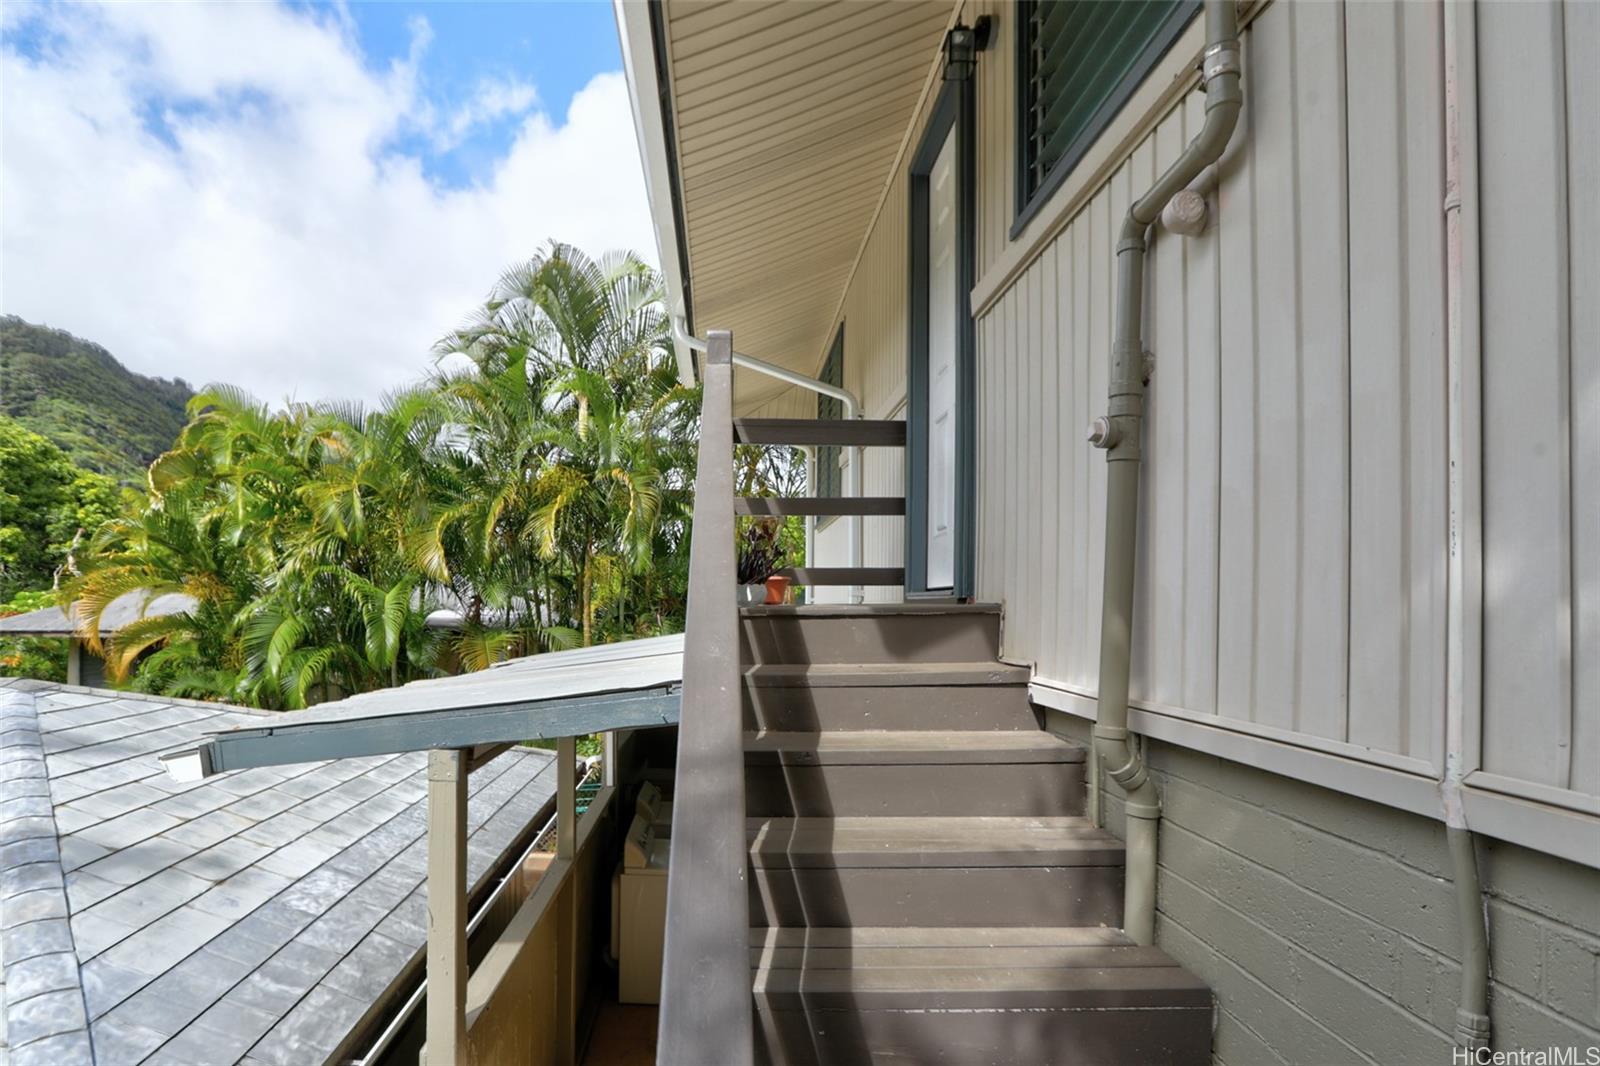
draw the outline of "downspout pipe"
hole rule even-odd
[[[1098,699],[1093,741],[1099,760],[1126,795],[1126,860],[1124,926],[1128,937],[1144,946],[1154,942],[1157,827],[1161,811],[1159,795],[1127,728],[1142,426],[1146,368],[1141,332],[1144,315],[1143,288],[1148,235],[1168,201],[1218,159],[1232,136],[1242,104],[1240,55],[1235,0],[1205,0],[1206,46],[1203,53],[1201,86],[1206,95],[1205,124],[1180,157],[1126,213],[1117,246],[1118,302],[1112,353],[1108,413],[1090,427],[1089,442],[1107,451],[1106,533]]]
[[[1473,64],[1476,52],[1475,11],[1468,8],[1450,11],[1444,22],[1446,133],[1444,213],[1446,238],[1446,356],[1448,407],[1448,497],[1450,540],[1447,580],[1447,619],[1446,752],[1440,784],[1441,804],[1452,867],[1461,943],[1461,976],[1454,1035],[1456,1046],[1470,1051],[1490,1047],[1488,924],[1473,834],[1466,818],[1463,789],[1469,769],[1466,722],[1477,706],[1477,688],[1471,677],[1480,662],[1475,632],[1469,630],[1469,583],[1475,585],[1481,563],[1467,459],[1479,446],[1468,434],[1466,414],[1470,365],[1465,299],[1473,283],[1465,277],[1469,263],[1466,250],[1476,220],[1463,212],[1466,163],[1474,154],[1475,129],[1470,90],[1476,79]]]
[[[1457,1047],[1471,1050],[1489,1047],[1491,1024],[1488,1008],[1489,956],[1486,918],[1476,857],[1474,834],[1463,824],[1447,824],[1446,829],[1448,847],[1452,862],[1458,917],[1462,940],[1462,971],[1454,1034]]]
[[[845,419],[860,419],[860,401],[850,390],[823,382],[767,361],[735,351],[731,359],[734,366],[748,369],[841,402]],[[847,450],[848,464],[846,475],[845,495],[851,499],[861,496],[862,448],[852,446]],[[707,349],[706,343],[688,332],[683,316],[674,315],[671,321],[672,334],[675,340],[689,349],[704,354]],[[857,515],[849,518],[848,554],[851,567],[861,567],[862,517]],[[851,602],[860,603],[864,592],[859,586],[851,589]],[[807,563],[811,561],[810,533],[814,519],[808,519]]]

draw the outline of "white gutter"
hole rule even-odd
[[[666,285],[668,314],[675,319],[686,314],[685,280],[681,275],[681,250],[678,244],[665,120],[657,87],[657,74],[648,3],[643,0],[614,0],[614,11],[654,233],[660,269]],[[691,387],[695,381],[689,347],[675,342],[674,350],[681,383]]]

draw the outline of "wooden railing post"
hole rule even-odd
[[[576,1062],[577,991],[576,982],[577,905],[578,893],[574,868],[563,873],[567,880],[556,903],[558,927],[557,931],[556,988],[557,1061],[565,1064]],[[577,816],[576,811],[576,737],[565,736],[557,739],[557,792],[556,860],[561,863],[575,864]]]
[[[662,1066],[744,1066],[752,1061],[752,999],[748,947],[748,909],[738,624],[734,559],[732,393],[732,341],[730,332],[711,331],[702,369],[703,396],[690,558],[682,696],[668,890],[657,1059]]]
[[[466,1066],[469,1057],[466,1036],[465,1007],[468,970],[466,947],[466,834],[468,759],[462,750],[438,749],[429,751],[427,774],[427,945],[426,1066]]]

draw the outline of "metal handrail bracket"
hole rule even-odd
[[[748,1065],[753,1058],[751,984],[748,957],[748,912],[738,624],[735,589],[732,394],[733,349],[730,332],[710,331],[703,368],[701,431],[693,513],[682,690],[659,1021],[657,1062],[665,1066]]]

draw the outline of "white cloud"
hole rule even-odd
[[[469,99],[453,111],[446,122],[434,132],[433,143],[437,149],[448,150],[458,145],[475,130],[504,118],[523,115],[535,105],[538,99],[535,87],[525,82],[507,79],[482,79]]]
[[[464,105],[440,118],[419,90],[418,69],[429,39],[426,24],[415,25],[410,56],[379,72],[365,64],[347,20],[264,4],[119,4],[101,8],[61,6],[34,12],[49,23],[49,44],[37,60],[8,47],[0,58],[0,308],[99,342],[140,372],[239,383],[265,398],[373,397],[426,371],[429,345],[466,315],[503,268],[555,237],[595,253],[626,246],[653,260],[654,247],[623,75],[600,74],[575,96],[562,122],[537,109],[532,85],[486,80]],[[419,160],[384,150],[399,135],[419,132],[437,144],[455,144],[483,124],[503,120],[518,124],[510,149],[479,182],[450,189],[426,178]],[[170,102],[159,113],[166,140],[145,122],[152,98]]]

